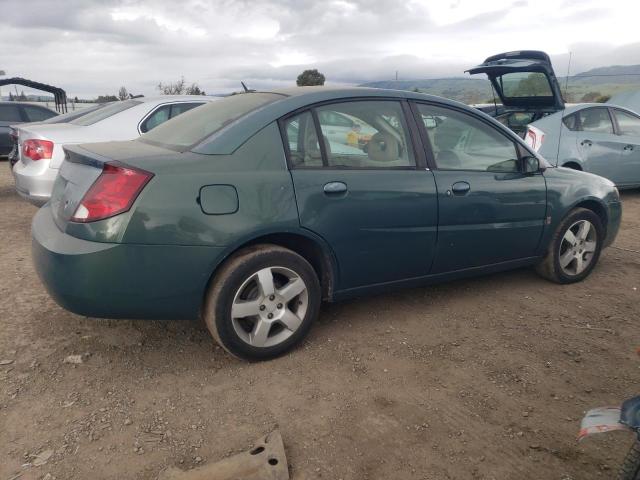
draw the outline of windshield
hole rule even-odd
[[[509,98],[526,97],[552,97],[553,95],[547,76],[543,73],[537,72],[514,72],[504,74],[498,77],[499,84],[501,85],[504,96]]]
[[[282,94],[266,93],[244,93],[226,97],[220,100],[189,111],[171,120],[160,125],[149,132],[142,135],[141,140],[159,144],[182,148],[194,145],[229,124],[258,108],[267,104],[283,98]]]
[[[73,120],[68,123],[84,126],[92,125],[116,114],[142,103],[142,102],[135,100],[125,100],[127,101],[114,102],[102,108],[100,108]]]

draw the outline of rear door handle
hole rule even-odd
[[[335,181],[334,182],[330,182],[324,185],[323,189],[326,195],[330,195],[341,194],[347,192],[347,186],[344,182]]]
[[[464,181],[460,181],[453,184],[451,190],[454,195],[464,195],[468,193],[470,189],[470,184]]]
[[[592,141],[585,139],[580,144],[581,146],[585,146],[589,147],[592,146]]]
[[[634,145],[628,144],[630,145],[626,145],[623,150],[628,151],[633,151],[634,149]]]

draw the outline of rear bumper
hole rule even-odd
[[[28,201],[38,206],[44,205],[50,199],[54,183],[58,173],[57,169],[49,168],[47,161],[40,164],[36,161],[26,165],[19,160],[13,167],[12,171],[14,177],[16,190],[19,195]]]
[[[607,231],[605,240],[603,244],[604,248],[610,246],[615,240],[619,231],[620,226],[622,217],[622,204],[618,201],[608,203],[608,223],[606,227]]]
[[[222,248],[195,246],[137,245],[93,242],[79,239],[62,232],[54,222],[49,204],[37,211],[32,224],[32,256],[37,273],[52,298],[62,307],[80,315],[107,318],[174,319],[193,319],[198,318],[209,279],[222,255]]]

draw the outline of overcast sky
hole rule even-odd
[[[0,0],[0,68],[9,76],[20,76],[62,87],[71,96],[89,97],[101,94],[115,94],[122,84],[132,93],[155,94],[157,82],[177,80],[182,74],[188,82],[196,82],[209,93],[224,92],[238,88],[240,79],[255,89],[295,84],[295,76],[306,68],[319,68],[331,84],[346,84],[393,78],[398,70],[401,80],[464,75],[464,69],[481,62],[487,56],[504,51],[523,49],[539,49],[551,53],[558,76],[566,74],[568,53],[573,52],[571,73],[576,73],[592,67],[619,64],[640,64],[640,1],[636,0],[289,0],[63,0]]]

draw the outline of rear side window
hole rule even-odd
[[[96,123],[133,107],[142,103],[142,102],[135,100],[126,100],[111,103],[104,107],[89,113],[73,120],[69,123],[77,125],[86,126],[92,125]]]
[[[324,140],[328,167],[359,168],[397,168],[415,166],[413,151],[409,133],[405,123],[404,114],[400,103],[395,101],[351,101],[317,107],[317,112],[321,134]]]
[[[323,161],[313,118],[310,112],[307,111],[286,120],[284,125],[287,138],[290,155],[290,160],[293,168],[316,167],[323,167]]]
[[[618,125],[620,134],[623,135],[636,136],[640,136],[640,118],[617,109],[614,112]]]
[[[173,118],[181,114],[194,108],[204,104],[204,102],[199,102],[197,103],[183,103],[173,104],[171,107],[171,111],[170,118]]]
[[[602,133],[613,133],[613,127],[608,109],[604,108],[587,108],[577,113],[580,126],[580,130],[587,132]]]
[[[224,127],[253,111],[269,103],[285,98],[285,95],[270,93],[244,93],[226,97],[180,115],[173,121],[161,125],[142,136],[141,140],[159,144],[182,148],[190,147],[198,143]]]
[[[500,172],[519,172],[519,164],[517,150],[514,142],[506,136],[484,122],[469,115],[451,109],[423,104],[418,106],[433,152],[436,164],[439,169]]]
[[[579,126],[577,120],[577,114],[573,114],[563,118],[563,122],[566,127],[567,128],[572,131],[576,131],[579,130]]]
[[[23,107],[26,113],[29,120],[30,121],[34,122],[38,121],[42,121],[50,118],[56,116],[55,112],[45,109],[32,106],[25,105]]]
[[[19,107],[16,105],[0,105],[0,121],[9,122],[21,122],[23,121],[20,114]]]
[[[167,121],[170,117],[171,109],[171,105],[165,105],[158,108],[150,115],[143,121],[140,127],[141,132],[145,133],[159,125]]]

